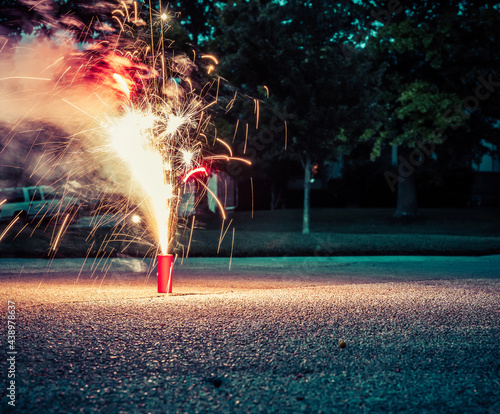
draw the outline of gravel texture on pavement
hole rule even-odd
[[[500,413],[500,278],[444,278],[440,277],[368,279],[342,276],[342,267],[289,283],[287,266],[273,268],[272,275],[265,277],[251,269],[232,278],[222,275],[212,284],[201,279],[202,264],[185,274],[174,287],[176,295],[155,294],[155,278],[137,280],[137,274],[131,273],[106,277],[93,273],[0,274],[2,315],[6,315],[7,300],[16,301],[16,360],[17,380],[15,412],[24,413],[194,413],[198,412],[299,413],[365,412],[404,413]],[[6,392],[6,358],[2,358],[2,382],[0,411],[8,411]],[[6,338],[4,316],[2,334]],[[338,347],[345,340],[346,348]]]

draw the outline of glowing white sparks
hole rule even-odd
[[[185,120],[183,117],[175,115],[170,115],[168,119],[168,121],[166,131],[167,134],[172,135],[176,133],[185,122]]]
[[[189,150],[187,150],[181,149],[182,157],[184,163],[188,168],[192,165],[193,157],[194,154]]]
[[[169,204],[173,196],[173,186],[164,173],[165,169],[164,158],[154,147],[154,130],[157,119],[152,113],[136,111],[130,109],[122,116],[111,120],[107,129],[112,150],[126,163],[134,181],[138,183],[143,195],[138,198],[143,200],[146,211],[150,213],[153,231],[157,237],[162,253],[167,254],[170,238],[170,219],[171,209]]]
[[[130,110],[121,117],[117,118],[111,120],[108,129],[110,135],[112,148],[122,158],[127,161],[133,161],[137,154],[145,151],[150,132],[154,128],[155,117],[151,114],[143,113]]]

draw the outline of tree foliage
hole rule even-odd
[[[361,132],[368,120],[366,108],[370,105],[373,79],[369,74],[377,72],[376,68],[371,68],[366,56],[362,54],[349,61],[344,58],[339,47],[342,35],[347,29],[355,8],[350,2],[332,4],[325,1],[292,2],[282,3],[267,1],[229,3],[221,10],[212,45],[220,54],[222,61],[221,74],[242,91],[250,96],[262,96],[264,85],[270,92],[269,103],[278,108],[286,107],[287,111],[294,119],[289,126],[291,145],[289,149],[297,154],[308,154],[316,160],[332,155],[346,144],[346,138]]]
[[[386,65],[381,86],[382,91],[376,127],[366,131],[362,138],[374,140],[372,158],[378,157],[384,145],[397,145],[407,158],[412,153],[412,149],[432,148],[431,153],[419,152],[426,158],[436,155],[441,163],[449,163],[449,168],[463,167],[477,161],[486,150],[481,144],[482,139],[492,141],[498,140],[498,130],[495,125],[500,107],[498,97],[490,90],[487,98],[478,97],[478,88],[487,76],[500,80],[498,72],[499,65],[496,40],[499,33],[499,9],[484,1],[439,1],[431,2],[423,0],[401,3],[398,13],[379,13],[379,22],[375,23],[374,35],[368,42],[368,48],[378,63]],[[399,187],[413,180],[413,175],[406,177],[399,176]],[[424,161],[413,156],[413,168]],[[446,142],[444,146],[437,145]]]
[[[481,77],[491,76],[498,80],[499,57],[495,50],[498,27],[499,10],[479,1],[467,2],[440,2],[414,1],[404,5],[404,11],[389,24],[379,29],[369,46],[380,63],[384,62],[387,66],[383,79],[383,99],[373,155],[378,156],[382,142],[414,148],[420,140],[432,141],[437,144],[442,143],[442,135],[433,132],[446,130],[448,136],[470,135],[471,130],[480,131],[483,138],[488,139],[488,135],[496,135],[493,126],[495,117],[498,112],[498,97],[492,95],[478,106],[473,103]]]
[[[351,148],[355,140],[371,123],[369,113],[376,98],[373,93],[380,69],[371,66],[367,54],[359,53],[351,59],[345,59],[340,46],[347,37],[353,20],[362,15],[360,6],[347,1],[333,3],[322,0],[312,0],[297,2],[280,2],[262,0],[249,2],[226,2],[219,14],[211,46],[222,58],[221,74],[245,94],[252,96],[262,96],[269,91],[269,98],[265,101],[278,112],[286,111],[289,118],[287,123],[288,137],[287,154],[301,161],[304,168],[306,199],[310,186],[311,164],[342,154]],[[284,140],[280,137],[277,143],[279,150],[284,151]],[[304,206],[308,208],[308,199]]]
[[[184,1],[176,1],[170,2],[170,7],[178,13],[178,19],[181,25],[185,28],[194,44],[200,46],[206,43],[210,38],[214,31],[214,27],[217,23],[217,16],[221,6],[222,8],[224,3],[214,0],[188,0]]]

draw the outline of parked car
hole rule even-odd
[[[0,221],[9,221],[18,216],[22,219],[26,220],[35,219],[49,219],[55,217],[61,217],[70,213],[72,221],[77,219],[80,201],[77,197],[65,195],[62,190],[58,190],[49,186],[37,186],[35,187],[23,187],[0,189]]]

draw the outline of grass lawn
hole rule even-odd
[[[219,247],[221,220],[207,218],[205,224],[200,217],[200,228],[194,231],[190,252],[191,256],[209,256],[216,255],[219,248],[219,255],[229,256],[233,247],[233,256],[293,256],[378,255],[475,255],[500,253],[500,209],[423,209],[421,218],[414,220],[396,220],[392,218],[393,209],[313,209],[311,213],[311,234],[302,236],[302,210],[255,211],[252,218],[252,212],[238,212],[229,216],[224,225],[233,220]],[[235,240],[232,244],[232,227],[235,227]]]
[[[421,218],[414,220],[395,220],[392,216],[395,210],[384,208],[365,209],[359,208],[342,208],[338,209],[311,209],[311,233],[377,234],[438,234],[472,236],[500,236],[500,209],[487,208],[467,209],[421,209]],[[237,231],[291,232],[301,233],[302,229],[302,209],[293,210],[255,211],[252,218],[252,212],[243,212],[229,213],[226,224],[232,219]],[[199,219],[205,223],[205,229],[220,230],[222,220],[218,217],[207,217]]]
[[[255,211],[252,218],[252,212],[231,212],[224,223],[220,216],[211,215],[197,216],[188,256],[228,256],[232,253],[234,257],[269,256],[325,256],[348,255],[467,255],[500,254],[500,209],[423,209],[421,219],[410,221],[392,219],[393,209],[313,209],[311,213],[311,235],[301,235],[302,210]],[[128,243],[131,237],[113,236],[116,230],[106,226],[96,229],[80,226],[72,226],[65,232],[56,252],[49,250],[58,233],[58,227],[46,223],[42,225],[31,224],[25,227],[20,224],[10,229],[0,243],[0,257],[60,257],[113,256],[122,254],[135,257],[141,257],[152,253],[147,241]],[[178,254],[186,253],[189,242],[190,228],[180,230]],[[0,235],[8,224],[3,222],[0,226]],[[225,234],[221,241],[221,228]]]
[[[190,228],[181,228],[179,237],[180,245],[176,252],[184,255],[189,244],[189,256],[233,256],[237,257],[262,256],[335,256],[358,255],[467,255],[500,254],[500,209],[423,209],[421,218],[412,221],[394,220],[391,209],[313,209],[311,213],[311,234],[302,235],[302,210],[259,211],[251,212],[231,212],[224,222],[220,216],[211,215],[197,216],[190,246],[189,243]],[[20,224],[10,229],[0,243],[0,257],[71,257],[124,255],[138,257],[154,254],[147,240],[129,243],[130,237],[121,235],[113,236],[116,231],[113,227],[100,227],[94,230],[90,227],[70,226],[64,234],[55,253],[50,247],[58,233],[58,226],[46,223],[42,225],[31,224],[27,226]],[[8,224],[4,222],[0,227],[0,235]]]

